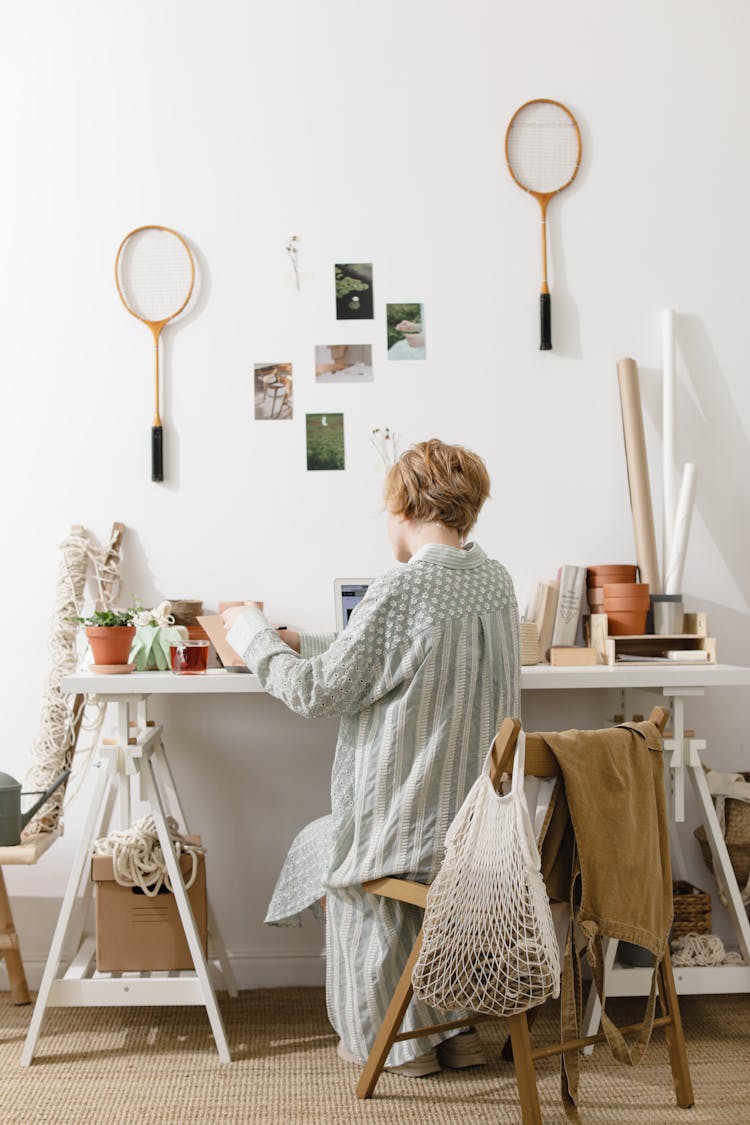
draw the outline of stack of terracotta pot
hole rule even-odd
[[[587,571],[588,600],[591,613],[606,613],[608,618],[608,630],[610,635],[639,635],[644,633],[649,607],[649,584],[636,583],[637,567],[630,564],[591,566]]]

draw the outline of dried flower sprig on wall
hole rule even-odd
[[[300,278],[298,257],[300,237],[295,234],[291,238],[286,245],[285,248],[290,258],[294,272],[296,288],[300,290]]]
[[[371,431],[370,440],[381,458],[387,469],[394,465],[398,457],[398,451],[397,447],[398,439],[398,435],[387,428],[376,428]]]

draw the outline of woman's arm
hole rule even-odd
[[[337,715],[360,710],[400,682],[399,662],[395,655],[387,655],[385,620],[389,610],[389,595],[381,591],[381,583],[374,583],[350,620],[346,630],[336,636],[331,645],[322,653],[306,658],[291,651],[258,609],[246,609],[228,634],[228,641],[259,678],[264,689],[281,700],[293,711],[304,716]]]
[[[338,635],[336,632],[329,632],[325,631],[321,632],[315,631],[300,630],[298,634],[299,640],[299,648],[296,650],[301,654],[303,658],[309,658],[320,655],[328,649],[335,641]]]

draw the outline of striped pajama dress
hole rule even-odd
[[[281,874],[265,921],[274,924],[298,924],[300,911],[326,896],[327,1001],[330,1019],[348,1050],[365,1060],[422,921],[417,907],[364,893],[361,883],[388,874],[430,883],[440,866],[446,830],[478,774],[499,722],[506,714],[519,715],[518,613],[512,583],[507,571],[473,543],[461,549],[429,543],[404,564],[372,583],[341,634],[301,634],[301,654],[290,651],[258,610],[247,609],[230,632],[228,641],[258,675],[264,688],[301,716],[340,715],[340,727],[331,781],[331,814],[308,825],[295,839]],[[397,1065],[426,1051],[449,1033],[394,1044],[387,1065]],[[403,1029],[439,1022],[439,1014],[420,1001],[411,1001]]]

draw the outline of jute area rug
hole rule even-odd
[[[520,1122],[513,1067],[500,1059],[500,1024],[483,1024],[480,1031],[489,1059],[488,1066],[416,1080],[384,1074],[370,1102],[357,1102],[354,1090],[358,1069],[337,1059],[335,1036],[327,1022],[322,988],[246,991],[233,1001],[222,995],[221,1005],[234,1061],[229,1065],[219,1064],[205,1011],[198,1008],[55,1009],[46,1015],[34,1064],[21,1070],[18,1060],[32,1010],[13,1006],[7,993],[0,993],[0,1124],[5,1125],[211,1125],[215,1122],[266,1125],[345,1125],[362,1122],[393,1125],[497,1125]],[[634,1070],[615,1065],[604,1046],[582,1061],[581,1120],[588,1125],[748,1125],[750,1121],[750,996],[683,997],[682,1009],[696,1102],[692,1111],[676,1108],[663,1033],[658,1031],[644,1061]],[[537,1064],[544,1122],[565,1123],[559,1100],[558,1059]],[[538,1042],[551,1042],[556,1032],[556,1009],[551,1005],[538,1019],[533,1035]],[[608,1007],[620,1023],[635,1022],[644,1001],[612,1000]]]

